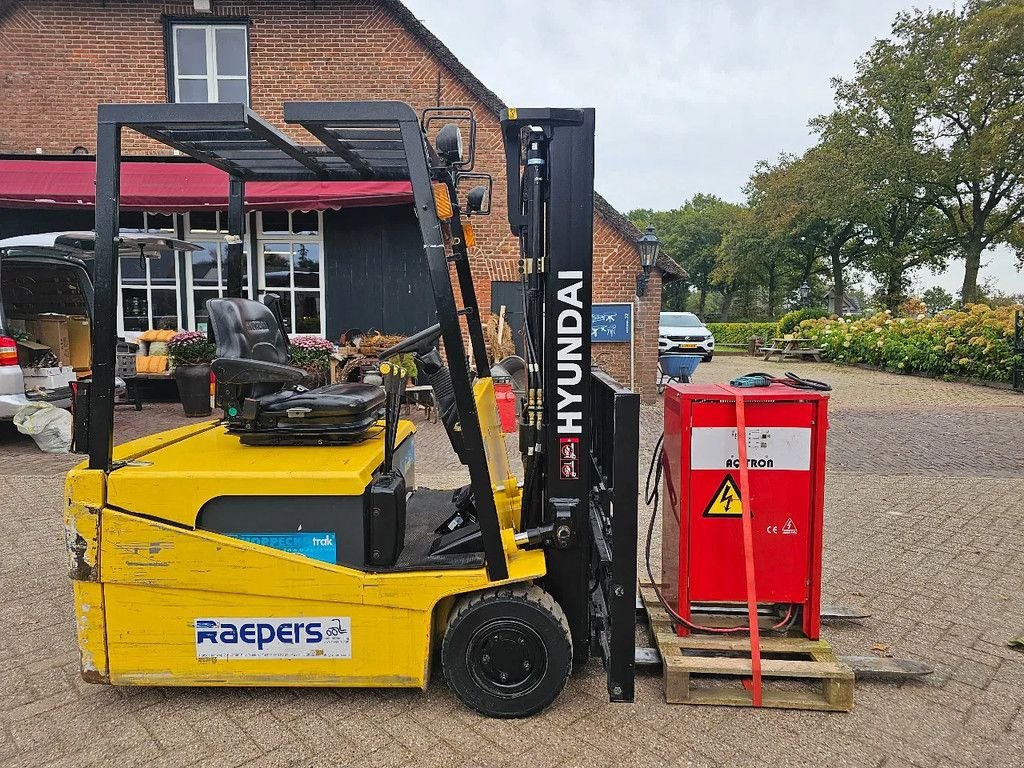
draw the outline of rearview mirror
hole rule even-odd
[[[487,193],[487,186],[479,185],[474,187],[468,192],[466,200],[466,209],[469,214],[478,214],[483,211]]]
[[[491,211],[491,203],[493,199],[493,180],[489,174],[481,172],[472,172],[460,171],[457,175],[457,199],[466,201],[462,210],[467,216],[478,215],[488,215]]]

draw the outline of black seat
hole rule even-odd
[[[219,405],[224,409],[229,430],[241,433],[243,442],[249,444],[316,444],[354,441],[363,438],[381,416],[385,395],[382,387],[359,383],[338,384],[312,389],[303,388],[304,371],[289,365],[289,344],[282,324],[272,309],[260,302],[236,298],[210,299],[206,304],[218,356],[210,366],[217,378]]]

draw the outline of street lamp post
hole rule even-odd
[[[651,270],[657,258],[660,247],[660,241],[657,237],[653,225],[649,224],[645,229],[644,233],[637,241],[640,253],[642,272],[636,275],[636,296],[641,297],[645,296]]]
[[[806,307],[808,299],[810,295],[811,290],[807,280],[804,280],[799,288],[799,294],[802,308]]]

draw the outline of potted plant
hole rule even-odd
[[[416,364],[414,355],[411,353],[405,353],[389,357],[388,362],[401,368],[405,369],[407,376],[407,384],[413,384],[418,374],[418,369]]]
[[[329,341],[318,336],[310,335],[299,335],[291,338],[290,345],[291,365],[305,371],[308,386],[312,388],[325,385],[329,379],[330,358],[334,351],[334,345]]]
[[[174,335],[167,343],[169,357],[173,366],[180,397],[186,416],[197,417],[209,416],[211,412],[210,397],[210,364],[216,353],[215,345],[209,341],[203,333],[192,331],[183,331]]]

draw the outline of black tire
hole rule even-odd
[[[548,707],[560,694],[567,684],[572,666],[572,646],[569,626],[563,610],[550,595],[535,585],[525,584],[498,588],[464,597],[453,607],[442,643],[441,658],[443,673],[448,686],[466,706],[486,716],[498,718],[518,718],[530,716]]]
[[[712,361],[713,357],[713,353],[709,353],[702,358],[702,361],[706,363]]]

